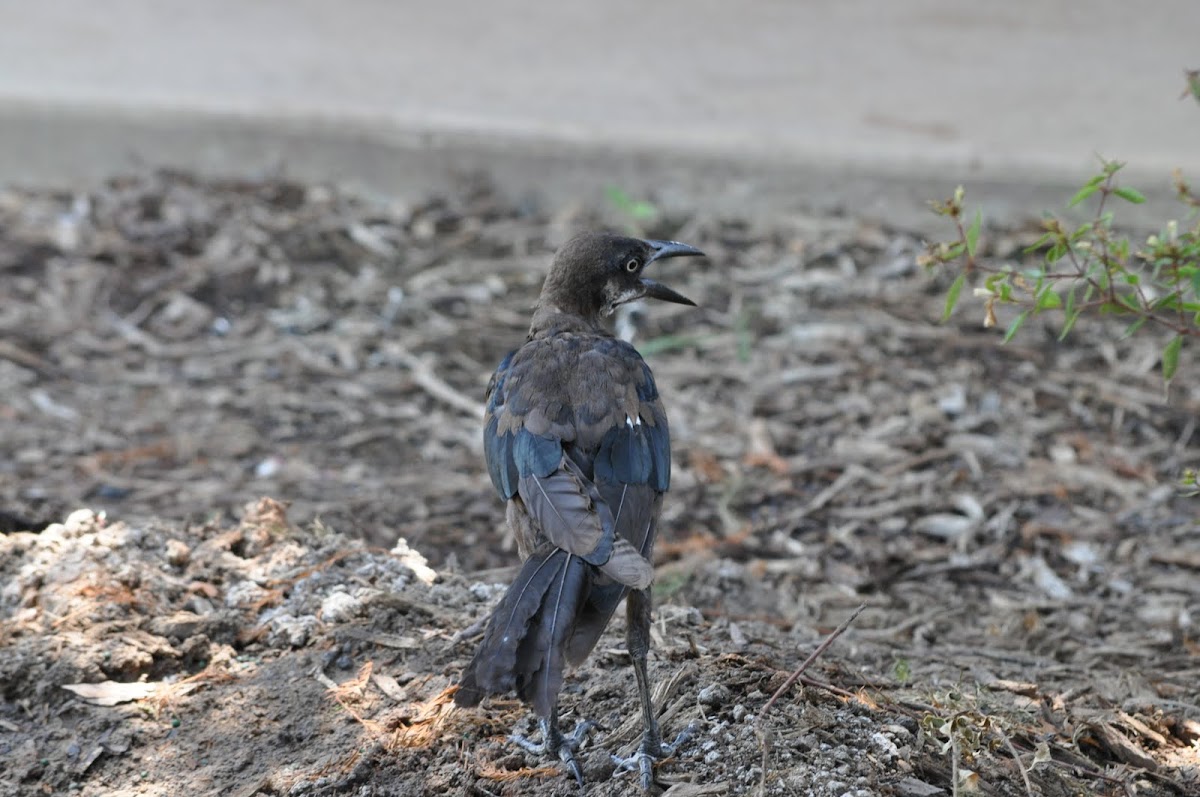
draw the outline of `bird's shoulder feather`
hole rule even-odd
[[[520,478],[531,475],[544,478],[557,469],[565,448],[581,467],[587,479],[632,484],[648,484],[661,493],[668,488],[670,475],[670,441],[667,420],[652,373],[633,345],[607,336],[571,333],[533,339],[504,358],[490,382],[487,394],[484,440],[489,471],[496,489],[505,500],[517,494]]]

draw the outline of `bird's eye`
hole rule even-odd
[[[626,271],[631,273],[637,271],[641,265],[640,261],[636,258],[632,258],[626,262],[625,267]]]

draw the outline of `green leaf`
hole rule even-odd
[[[604,191],[607,199],[617,210],[629,216],[636,221],[652,221],[658,214],[658,207],[650,202],[642,200],[635,200],[626,191],[614,186],[608,186]]]
[[[1038,240],[1024,249],[1023,253],[1028,255],[1039,251],[1055,237],[1050,231],[1042,235]]]
[[[982,215],[981,210],[977,210],[971,225],[966,232],[966,245],[968,254],[973,258],[976,252],[978,239],[980,234],[982,221]]]
[[[1062,306],[1062,300],[1058,293],[1052,288],[1054,287],[1049,285],[1039,294],[1037,302],[1037,310],[1040,311],[1050,309],[1054,309]]]
[[[1133,204],[1143,204],[1146,200],[1145,196],[1135,189],[1130,187],[1119,187],[1114,189],[1112,193],[1121,198]]]
[[[1194,296],[1200,299],[1200,269],[1197,269],[1191,276],[1191,285]]]
[[[1164,381],[1170,382],[1177,370],[1179,357],[1183,341],[1183,335],[1177,335],[1165,346],[1162,356],[1162,368]]]
[[[1121,238],[1112,244],[1112,251],[1114,256],[1119,260],[1123,262],[1129,260],[1129,251],[1130,243],[1127,238]]]
[[[1063,327],[1058,339],[1060,342],[1065,339],[1075,324],[1080,315],[1080,311],[1073,309],[1066,311],[1066,314]]]
[[[1200,70],[1186,70],[1185,74],[1188,86],[1187,91],[1195,99],[1200,103]]]
[[[966,280],[965,272],[959,274],[950,287],[947,294],[942,319],[943,324],[949,319],[957,303],[960,294]]]
[[[1179,293],[1175,292],[1161,297],[1151,303],[1151,309],[1155,311],[1166,309],[1169,310],[1186,309],[1185,305],[1181,303],[1181,297]]]
[[[1144,316],[1139,318],[1129,325],[1123,333],[1123,337],[1127,338],[1133,335],[1145,324],[1148,318]]]
[[[1087,222],[1082,224],[1070,235],[1069,240],[1072,244],[1076,242],[1087,234],[1092,231],[1093,226],[1091,222]]]
[[[1068,209],[1074,207],[1084,201],[1097,192],[1100,188],[1100,184],[1105,178],[1101,177],[1099,182],[1094,178],[1076,193],[1067,204]]]
[[[629,194],[617,187],[613,186],[605,187],[604,193],[607,199],[613,206],[622,211],[626,211],[632,205],[633,201]]]
[[[1026,319],[1030,311],[1026,310],[1017,315],[1010,324],[1002,341],[1005,343],[1009,342]]]

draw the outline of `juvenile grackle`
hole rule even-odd
[[[642,275],[647,266],[660,259],[704,254],[693,247],[670,241],[641,240],[602,233],[586,233],[573,238],[557,252],[542,290],[525,343],[502,360],[487,389],[484,439],[486,460],[494,486],[507,504],[507,521],[516,538],[523,567],[489,619],[482,642],[462,676],[455,700],[459,706],[475,706],[487,695],[515,692],[537,715],[543,738],[539,745],[514,735],[513,740],[528,751],[559,757],[582,785],[582,771],[574,755],[592,723],[583,720],[567,735],[558,728],[557,703],[566,664],[579,665],[592,650],[621,600],[627,597],[627,639],[644,720],[643,740],[636,755],[619,763],[621,769],[638,769],[644,789],[651,786],[653,761],[670,755],[674,746],[663,743],[651,703],[647,667],[651,614],[652,553],[663,496],[670,481],[670,442],[666,415],[650,370],[636,350],[610,333],[607,320],[621,304],[646,297],[695,306],[693,301]]]

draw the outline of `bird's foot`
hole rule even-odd
[[[565,735],[558,730],[557,725],[544,720],[538,720],[542,733],[542,741],[538,743],[518,734],[510,734],[509,739],[520,748],[534,755],[551,757],[556,755],[572,774],[579,785],[583,786],[583,776],[582,769],[575,755],[591,729],[597,726],[592,720],[580,720],[571,732]]]
[[[649,792],[653,783],[653,763],[674,756],[677,750],[691,739],[698,729],[693,722],[678,734],[672,743],[668,744],[661,741],[657,734],[644,734],[642,743],[633,755],[624,759],[612,754],[613,761],[616,765],[614,776],[627,771],[638,771],[640,775],[640,782],[643,790]]]

